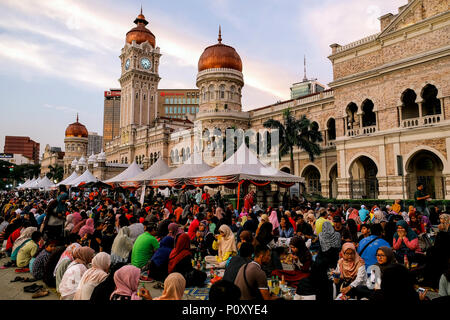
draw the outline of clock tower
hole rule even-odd
[[[120,57],[121,63],[121,76],[119,80],[121,87],[121,95],[120,126],[121,144],[133,144],[137,128],[150,125],[157,115],[157,91],[160,78],[158,72],[160,55],[160,48],[156,46],[155,36],[146,26],[148,22],[143,14],[141,7],[141,12],[134,21],[137,26],[129,31],[126,35],[126,40],[125,45],[122,49]]]

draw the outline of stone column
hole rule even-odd
[[[337,200],[338,199],[350,199],[350,179],[348,178],[337,178],[338,192]]]

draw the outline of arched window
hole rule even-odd
[[[139,158],[136,154],[135,161],[135,162],[139,164]]]
[[[224,99],[225,97],[225,85],[222,84],[222,86],[221,84],[219,88],[220,92],[220,99]]]
[[[210,85],[208,89],[208,100],[214,100],[214,86],[212,85]]]
[[[431,84],[428,84],[422,89],[421,96],[423,100],[422,105],[422,112],[423,116],[439,114],[441,114],[441,103],[439,99],[437,98],[438,90],[435,86]]]
[[[179,160],[179,154],[177,149],[175,152],[175,160],[178,164]]]
[[[357,109],[358,109],[357,105],[353,102],[352,102],[350,103],[349,103],[346,109],[347,117],[347,129],[353,129],[354,126],[359,122],[357,118]]]
[[[175,161],[175,157],[174,152],[175,151],[171,150],[170,155],[171,162],[174,163]]]
[[[327,128],[328,140],[335,140],[336,138],[336,131],[335,120],[334,118],[330,118],[327,123]]]
[[[180,156],[183,162],[184,161],[186,160],[185,157],[185,150],[183,147],[181,150]]]
[[[233,84],[230,88],[230,100],[234,100],[234,96],[236,89],[236,88]]]
[[[319,131],[319,126],[317,122],[315,121],[311,123],[310,128],[310,129],[315,131]]]
[[[361,106],[363,112],[362,119],[362,126],[365,127],[372,126],[376,125],[376,115],[374,111],[373,113],[374,106],[373,102],[369,99],[365,99]]]
[[[419,107],[417,103],[415,101],[417,97],[417,96],[414,90],[408,88],[403,92],[401,96],[402,106],[402,119],[406,119],[417,118],[419,117]]]

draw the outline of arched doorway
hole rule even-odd
[[[417,183],[419,182],[424,184],[424,192],[429,195],[434,199],[444,199],[444,179],[442,175],[443,165],[441,159],[432,152],[427,150],[420,150],[409,159],[406,165],[407,176],[406,181],[408,193],[408,198],[414,199],[414,193],[417,188]]]
[[[359,156],[350,166],[350,197],[353,199],[378,199],[378,181],[376,177],[378,171],[377,166],[373,160],[366,156]]]
[[[320,180],[321,176],[319,171],[315,166],[311,165],[304,169],[304,170],[301,176],[305,178],[306,192],[310,194],[321,194],[321,185]]]
[[[329,175],[329,198],[336,198],[337,196],[337,179],[338,175],[337,164],[335,164],[331,169]]]

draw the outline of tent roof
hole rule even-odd
[[[43,176],[45,177],[34,187],[38,189],[41,188],[48,189],[55,186],[55,185],[47,176]]]
[[[33,180],[34,182],[34,178],[32,179],[27,179],[22,185],[17,188],[19,189],[23,189],[27,187],[27,185],[29,185]]]
[[[208,171],[195,176],[195,180],[194,184],[218,184],[226,180],[218,179],[220,177],[229,177],[228,182],[237,182],[243,180],[272,181],[270,182],[284,182],[289,183],[304,182],[304,178],[286,173],[275,168],[260,161],[256,155],[243,143],[235,153],[223,163]]]
[[[76,187],[82,183],[96,182],[99,180],[93,176],[91,172],[87,169],[82,175],[75,179],[69,182],[69,185]]]
[[[104,182],[104,183],[108,183],[121,182],[127,181],[136,176],[142,173],[143,171],[134,160],[133,163],[125,170],[119,174],[112,178],[105,181]]]
[[[152,179],[158,176],[164,175],[170,172],[171,168],[165,162],[161,156],[153,165],[146,170],[128,180],[131,181],[147,181]]]
[[[71,175],[62,181],[57,184],[56,186],[63,185],[70,185],[70,182],[79,177],[78,172],[77,174],[74,170]]]
[[[165,174],[155,177],[152,181],[151,185],[156,186],[170,186],[176,184],[182,184],[186,178],[189,178],[197,176],[211,169],[212,167],[205,163],[199,154],[195,153],[191,157],[186,160],[183,165],[180,166]]]

